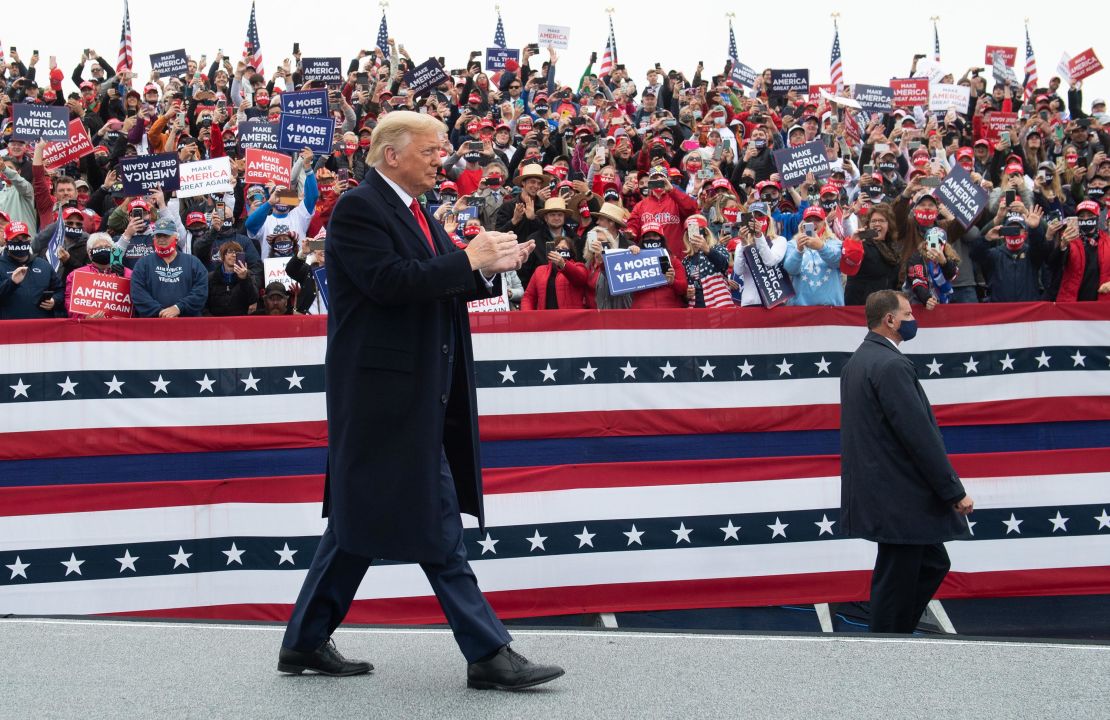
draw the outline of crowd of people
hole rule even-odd
[[[931,113],[921,107],[866,114],[816,96],[771,93],[769,69],[747,88],[732,81],[728,62],[720,73],[653,68],[635,75],[619,64],[600,76],[592,63],[569,85],[555,49],[530,46],[492,75],[484,71],[478,52],[429,92],[411,92],[405,76],[417,63],[390,39],[389,50],[359,51],[342,83],[305,82],[299,54],[269,72],[223,56],[191,60],[181,77],[150,76],[146,83],[87,49],[70,75],[71,89],[53,57],[43,74],[37,53],[26,60],[13,50],[0,67],[0,232],[0,319],[63,317],[71,312],[71,289],[77,272],[129,276],[135,317],[326,313],[312,270],[324,266],[326,227],[338,197],[365,177],[375,123],[388,112],[415,111],[434,115],[445,123],[440,182],[420,200],[460,248],[484,230],[512,231],[520,241],[535,240],[535,252],[519,271],[503,277],[513,309],[740,307],[770,304],[757,287],[754,265],[789,277],[794,305],[860,305],[877,289],[902,289],[927,310],[944,303],[1110,300],[1110,236],[1106,229],[1110,176],[1110,120],[1103,98],[1085,104],[1080,83],[1062,92],[1059,77],[1033,91],[988,81],[980,67],[944,80],[970,87],[968,112]],[[326,86],[335,130],[331,153],[300,152],[292,158],[291,188],[247,184],[238,130],[246,120],[278,120],[281,92]],[[187,198],[160,192],[126,196],[116,167],[123,157],[172,151],[183,162],[229,156],[235,183],[233,192]],[[66,166],[47,170],[44,144],[13,135],[13,108],[22,102],[62,106],[89,131],[94,151]],[[612,294],[603,265],[605,253],[662,248],[665,284],[628,294]],[[937,183],[958,165],[989,193],[988,207],[966,229],[936,196]],[[823,140],[829,167],[793,187],[783,182],[773,151]],[[283,257],[288,280],[266,283],[264,263]],[[990,112],[1017,113],[1017,119],[1001,134],[988,128]]]

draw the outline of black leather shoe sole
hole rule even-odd
[[[358,666],[349,670],[336,672],[331,672],[320,669],[307,666],[279,662],[277,668],[279,672],[295,675],[301,674],[307,671],[322,675],[337,677],[342,677],[353,676],[372,672],[374,668],[372,664],[367,664],[363,666]]]
[[[505,684],[492,681],[468,679],[467,684],[468,688],[477,689],[491,689],[512,691],[530,688],[549,682],[558,678],[565,674],[565,670],[560,670],[558,673],[524,682],[517,684]]]

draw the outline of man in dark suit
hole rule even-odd
[[[309,670],[330,675],[352,675],[371,671],[370,663],[345,660],[329,639],[346,614],[372,559],[415,562],[424,570],[468,664],[469,687],[517,689],[544,683],[563,674],[562,668],[532,664],[509,647],[511,638],[483,596],[466,558],[460,511],[475,515],[484,528],[474,373],[466,301],[499,294],[499,272],[517,269],[532,250],[532,243],[518,244],[513,233],[481,233],[460,251],[416,200],[433,186],[447,129],[433,117],[411,112],[390,112],[375,128],[368,160],[371,166],[360,186],[342,195],[332,214],[326,241],[329,303],[326,387],[329,428],[328,470],[325,481],[324,514],[329,520],[293,611],[279,654],[279,671],[296,674]]]
[[[868,296],[865,309],[869,332],[841,373],[842,529],[845,534],[879,543],[870,597],[871,632],[911,633],[951,566],[943,542],[969,536],[968,516],[974,505],[948,459],[939,428],[912,362],[899,351],[899,344],[914,337],[917,327],[906,295],[885,289]]]

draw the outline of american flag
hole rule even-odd
[[[830,61],[830,83],[838,89],[843,85],[843,74],[841,58],[841,48],[839,38],[838,25],[834,20],[834,41],[832,47]]]
[[[488,526],[483,534],[469,520],[464,541],[482,586],[503,616],[866,600],[875,546],[839,536],[839,371],[865,335],[861,308],[784,308],[762,313],[731,310],[492,313],[471,315]],[[129,614],[233,619],[286,620],[324,526],[320,511],[327,433],[324,397],[325,319],[314,316],[100,322],[10,321],[0,339],[0,404],[7,420],[0,432],[0,614]],[[1091,303],[939,307],[924,319],[918,338],[904,346],[935,409],[953,463],[976,501],[971,540],[948,544],[954,566],[940,594],[945,597],[1110,593],[1110,406],[1108,399],[1110,309]],[[443,622],[437,604],[418,565],[374,564],[348,619],[353,622]]]
[[[939,37],[939,33],[936,21],[933,21],[934,27],[934,62],[940,62],[941,58],[940,49]]]
[[[129,9],[127,0],[125,0],[124,7],[124,11],[121,28],[121,33],[119,49],[116,68],[116,72],[130,71],[133,66],[133,59],[131,29],[129,17]]]
[[[610,15],[609,19],[610,31],[608,36],[599,71],[599,75],[610,75],[614,66],[618,63],[615,39],[615,34],[613,26],[612,16]]]
[[[498,11],[494,40],[493,41],[493,46],[499,48],[507,48],[507,44],[501,15]]]
[[[1037,86],[1038,80],[1038,74],[1034,52],[1032,48],[1028,30],[1028,26],[1026,26],[1026,56],[1025,71],[1024,94],[1025,99],[1028,100],[1033,94]]]
[[[391,60],[391,55],[388,41],[389,37],[386,14],[383,10],[376,42],[377,46],[381,51],[383,56],[383,60],[385,64],[389,64]]]
[[[243,57],[245,62],[255,68],[258,73],[264,75],[263,60],[260,41],[257,27],[256,18],[255,4],[253,1],[245,40]]]
[[[732,60],[734,63],[738,62],[738,51],[732,21],[733,20],[729,19],[729,33],[728,54],[728,58]]]

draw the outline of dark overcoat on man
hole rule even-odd
[[[841,527],[844,534],[881,543],[926,545],[970,536],[967,522],[953,507],[965,494],[963,485],[947,457],[939,427],[911,360],[880,334],[870,331],[841,373]]]
[[[466,301],[496,295],[500,287],[488,288],[480,273],[471,270],[468,257],[451,242],[437,222],[428,222],[437,247],[435,257],[415,217],[376,170],[370,169],[361,185],[343,194],[333,210],[326,241],[329,305],[326,374],[329,450],[324,506],[342,550],[365,557],[416,562],[443,562],[450,548],[444,546],[442,531],[441,457],[445,454],[451,470],[461,512],[475,515],[484,526],[474,374]]]

